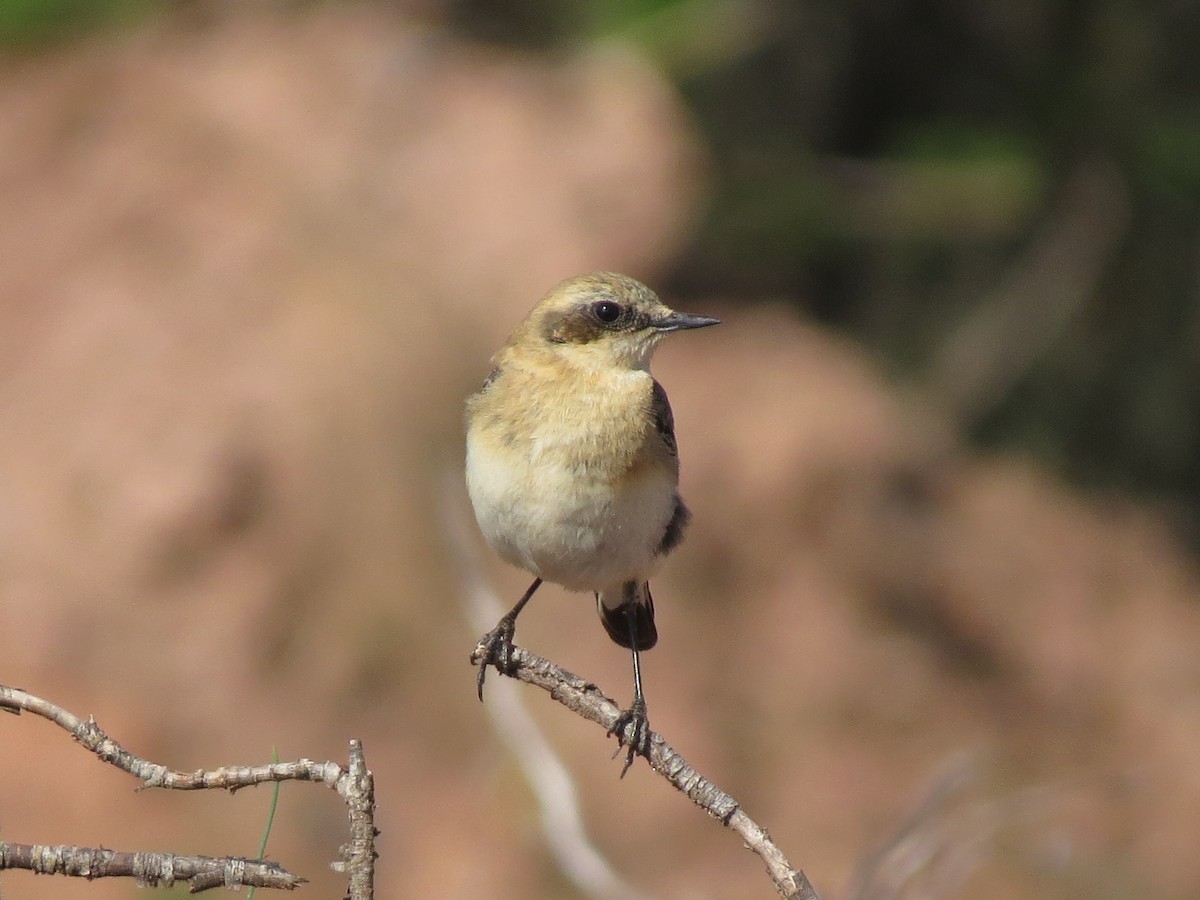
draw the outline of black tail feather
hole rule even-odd
[[[627,582],[621,589],[619,601],[608,592],[597,594],[597,608],[602,623],[610,638],[620,646],[633,650],[647,650],[655,646],[658,638],[654,620],[653,600],[647,582]]]

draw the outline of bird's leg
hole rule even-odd
[[[618,754],[623,747],[627,748],[626,760],[621,772],[622,779],[632,765],[635,754],[650,759],[650,729],[647,710],[642,687],[639,656],[636,637],[636,624],[634,607],[631,605],[626,608],[631,640],[630,644],[632,655],[634,683],[634,698],[631,706],[620,713],[608,731],[609,735],[616,735],[618,740]]]
[[[537,577],[513,608],[503,616],[494,628],[481,637],[471,658],[478,663],[477,686],[479,699],[482,700],[484,682],[488,664],[494,665],[501,674],[512,675],[515,669],[512,658],[513,641],[515,634],[515,623],[518,615],[542,583],[542,577]]]

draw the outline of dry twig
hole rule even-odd
[[[704,810],[740,835],[750,849],[761,857],[779,894],[788,900],[818,900],[818,895],[802,871],[793,868],[765,830],[748,816],[734,799],[695,770],[658,733],[651,733],[649,765]],[[620,713],[620,708],[597,687],[547,660],[515,645],[511,656],[515,669],[513,677],[546,690],[554,699],[574,712],[610,731]],[[477,665],[482,647],[477,647],[470,658]]]
[[[0,710],[32,713],[55,723],[98,758],[141,780],[139,790],[151,787],[180,790],[224,789],[231,792],[257,784],[292,780],[320,782],[335,790],[348,806],[351,838],[342,848],[343,858],[333,868],[349,873],[349,900],[373,900],[375,850],[373,776],[366,766],[361,741],[350,740],[348,769],[333,762],[315,762],[308,759],[254,766],[234,766],[188,773],[176,771],[133,755],[105,733],[92,718],[84,720],[50,702],[22,690],[0,685]],[[216,887],[254,886],[293,889],[306,880],[272,862],[231,857],[218,858],[147,853],[126,853],[75,847],[49,847],[0,842],[0,870],[12,868],[85,877],[124,876],[137,878],[143,884],[169,886],[177,881],[188,881],[192,893]]]
[[[200,856],[184,856],[166,853],[130,852],[68,846],[50,846],[0,842],[0,869],[23,869],[39,874],[57,874],[94,879],[104,877],[132,877],[142,886],[169,887],[178,881],[188,882],[191,894],[218,887],[237,888],[244,885],[293,890],[307,881],[272,862],[233,857],[215,858]]]

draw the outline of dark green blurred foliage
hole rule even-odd
[[[986,445],[1029,448],[1084,484],[1129,487],[1176,499],[1189,520],[1200,510],[1200,189],[1200,4],[1130,4],[1119,0],[834,2],[830,0],[596,0],[576,6],[573,32],[558,18],[558,47],[598,38],[634,41],[655,58],[684,95],[709,143],[715,181],[709,207],[691,247],[663,288],[667,293],[795,297],[817,318],[849,331],[882,354],[897,376],[945,393],[948,407]],[[515,22],[536,17],[543,3],[506,0]]]
[[[150,7],[149,0],[0,0],[0,45],[12,48],[34,47],[84,34],[98,28],[131,22],[143,15]]]
[[[457,31],[474,39],[529,49],[548,51],[570,41],[585,25],[586,4],[563,3],[558,0],[455,0],[448,5],[449,24]]]

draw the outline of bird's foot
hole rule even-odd
[[[651,731],[645,701],[640,697],[636,697],[628,709],[622,710],[608,731],[609,736],[616,735],[618,742],[618,747],[614,757],[620,753],[622,748],[627,750],[626,759],[620,775],[622,779],[632,765],[635,755],[640,755],[649,760]]]
[[[479,666],[477,677],[478,698],[482,701],[485,676],[489,665],[494,665],[499,673],[510,676],[514,674],[517,667],[513,657],[513,641],[515,634],[515,617],[506,614],[493,629],[481,637],[471,655],[471,661]]]

